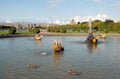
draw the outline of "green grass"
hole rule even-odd
[[[80,32],[74,31],[69,31],[64,34],[89,34],[87,32],[81,31]],[[113,31],[109,31],[109,32],[105,34],[120,34],[120,33]],[[99,34],[97,33],[103,34],[105,32],[101,31],[96,31],[98,32],[92,32],[95,34]],[[60,33],[58,32],[50,32],[53,33]]]
[[[16,34],[33,34],[35,33],[27,32],[16,32]]]
[[[109,34],[120,34],[117,32],[113,31],[109,31],[108,35]]]
[[[33,34],[35,33],[27,32],[16,32],[16,34]],[[0,31],[0,35],[5,34],[9,34],[9,32],[5,31]]]
[[[10,34],[8,32],[0,31],[0,35],[5,34]]]
[[[66,32],[66,34],[88,34],[86,32],[82,31],[78,32],[76,31],[72,32],[74,31],[68,31],[70,32]],[[36,33],[32,33],[27,31],[17,31],[16,34],[34,34]],[[7,31],[0,31],[0,35],[5,34],[9,34],[9,32]],[[105,34],[120,34],[120,33],[114,32],[116,31],[108,31],[110,32]],[[101,31],[97,31],[96,34],[98,33],[103,34],[105,32]],[[57,32],[53,32],[51,33],[55,33]],[[94,33],[95,33],[95,32],[94,31]]]

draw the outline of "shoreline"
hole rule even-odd
[[[87,34],[83,34],[71,33],[55,33],[45,32],[41,32],[40,35],[47,36],[87,36],[89,34],[85,33]],[[34,37],[35,34],[2,34],[1,36],[0,34],[0,38],[4,38],[15,37]],[[120,34],[105,34],[108,36],[120,36]],[[93,34],[96,35],[98,34]]]
[[[35,35],[32,34],[2,34],[1,36],[0,34],[0,38],[4,38],[17,37],[31,37]]]

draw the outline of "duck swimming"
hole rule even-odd
[[[36,68],[36,65],[34,64],[27,64],[27,68],[32,69]]]
[[[68,74],[71,75],[76,76],[80,74],[80,72],[70,70],[69,72],[68,70]]]
[[[60,41],[56,40],[54,40],[52,47],[56,53],[57,52],[64,51],[64,47],[61,43]]]

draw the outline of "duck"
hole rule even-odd
[[[55,40],[54,41],[52,46],[55,52],[57,52],[64,51],[64,47],[61,43],[61,41]]]
[[[76,76],[80,74],[81,73],[76,71],[70,70],[68,72],[69,75]]]
[[[41,40],[42,37],[38,34],[36,34],[35,37],[36,40]]]
[[[27,64],[27,68],[32,69],[36,68],[36,65],[34,64]]]
[[[104,33],[102,36],[102,38],[106,38],[106,34]]]

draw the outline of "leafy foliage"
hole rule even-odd
[[[66,29],[61,29],[60,32],[62,33],[66,33]]]
[[[40,31],[40,29],[36,27],[35,28],[31,28],[30,27],[29,32],[35,33],[39,33]]]
[[[76,32],[80,33],[85,32],[87,33],[89,30],[89,23],[87,22],[78,22],[77,24],[73,24],[61,25],[47,26],[36,26],[38,25],[34,24],[35,27],[30,28],[29,31],[29,32],[34,33],[39,33],[40,31],[40,29],[47,30],[47,32],[55,32],[60,33],[64,33],[68,32],[66,33]],[[112,31],[120,33],[120,22],[115,23],[113,20],[110,20],[108,19],[104,21],[98,20],[96,20],[92,21],[92,31],[95,32],[99,32],[97,31],[108,33]],[[12,27],[7,26],[9,27],[5,26],[0,26],[0,30],[8,30],[10,28]]]
[[[15,34],[16,32],[16,28],[15,27],[11,27],[8,31],[9,31],[9,34]]]

